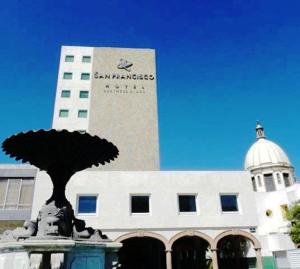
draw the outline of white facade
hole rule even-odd
[[[80,130],[88,130],[88,118],[78,118],[78,110],[89,109],[90,98],[79,98],[80,90],[85,90],[90,92],[91,86],[91,80],[81,80],[80,77],[82,73],[92,73],[92,67],[91,63],[86,63],[82,62],[82,56],[92,56],[93,52],[93,48],[89,47],[62,47],[62,52],[60,58],[60,63],[58,72],[58,76],[56,93],[52,127],[55,129],[66,129],[71,131]],[[70,111],[68,117],[59,117],[59,112],[62,109],[66,109]],[[66,98],[61,96],[63,90],[70,90],[70,97]],[[74,62],[66,62],[64,58],[69,55],[74,55]],[[64,73],[72,73],[72,79],[63,79]]]
[[[202,232],[213,238],[222,232],[229,229],[240,229],[250,232],[250,228],[257,228],[258,221],[256,212],[255,199],[249,179],[249,172],[204,172],[174,172],[170,171],[148,172],[118,172],[82,171],[73,176],[67,186],[66,194],[71,204],[75,206],[75,211],[79,218],[84,218],[89,226],[98,227],[113,239],[117,239],[121,235],[139,230],[145,230],[155,232],[169,239],[177,233],[191,229]],[[31,218],[36,218],[39,209],[52,192],[50,178],[46,173],[40,172],[37,178],[35,190],[34,205]],[[130,195],[150,195],[150,213],[131,213],[130,204]],[[78,214],[78,196],[97,195],[97,212],[90,215]],[[179,213],[178,196],[183,194],[196,195],[196,212]],[[236,194],[238,198],[238,212],[222,212],[220,198],[220,194]]]

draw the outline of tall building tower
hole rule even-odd
[[[84,132],[106,138],[117,146],[120,152],[119,156],[113,163],[94,169],[127,171],[144,170],[159,170],[159,149],[157,107],[156,80],[155,49],[102,48],[63,46],[61,52],[53,121],[53,128]]]

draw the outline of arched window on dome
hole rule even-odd
[[[264,174],[265,187],[267,192],[275,191],[276,190],[275,186],[274,177],[273,179],[273,174],[269,173],[271,174]]]
[[[283,173],[283,176],[285,187],[287,187],[291,185],[289,173]]]
[[[257,190],[255,179],[254,177],[251,177],[252,185],[254,191],[256,192]]]

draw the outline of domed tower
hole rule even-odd
[[[251,146],[246,155],[245,162],[245,170],[248,170],[251,174],[253,189],[258,192],[268,192],[280,190],[292,185],[295,181],[294,173],[294,169],[286,154],[281,147],[266,138],[263,126],[257,121],[256,128],[256,142]]]

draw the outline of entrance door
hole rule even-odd
[[[191,237],[183,237],[175,241],[172,247],[172,261],[173,269],[206,269],[210,268],[211,262],[209,247],[208,242],[198,237],[195,236]]]
[[[119,252],[119,261],[122,269],[166,269],[165,248],[163,243],[157,239],[152,238],[148,237],[135,237],[122,241],[123,245]]]

